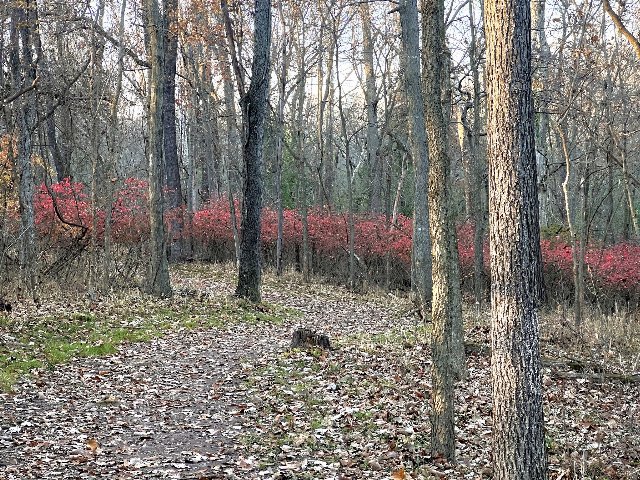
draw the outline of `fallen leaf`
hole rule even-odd
[[[405,480],[406,476],[406,474],[404,468],[400,468],[392,473],[391,478],[394,480]]]

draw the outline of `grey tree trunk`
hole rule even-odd
[[[476,303],[480,309],[484,301],[487,282],[484,267],[484,242],[487,220],[487,203],[486,159],[481,156],[480,146],[481,124],[481,100],[480,63],[477,50],[478,44],[473,1],[469,1],[469,10],[471,41],[469,50],[470,64],[472,72],[473,86],[473,121],[467,132],[468,137],[470,160],[474,178],[472,183],[473,197],[473,203],[472,212],[474,224],[474,291]]]
[[[285,129],[284,124],[284,111],[286,100],[286,89],[288,70],[290,58],[287,51],[288,37],[285,35],[282,41],[282,49],[281,68],[278,89],[278,105],[276,114],[277,127],[276,150],[276,191],[277,213],[277,230],[276,253],[276,272],[279,277],[283,272],[283,238],[284,220],[282,191],[283,153]]]
[[[172,292],[169,275],[164,222],[164,195],[163,191],[165,174],[163,158],[163,132],[165,56],[164,45],[164,33],[162,29],[164,22],[159,10],[158,0],[144,0],[145,18],[145,29],[148,42],[150,70],[149,83],[148,151],[149,197],[150,225],[150,253],[145,288],[147,292],[153,295],[162,297],[171,296]]]
[[[251,80],[248,91],[241,97],[241,106],[243,113],[243,153],[245,180],[243,211],[241,226],[241,240],[239,274],[236,295],[258,303],[261,299],[260,289],[261,283],[261,241],[262,175],[264,126],[266,116],[270,69],[271,19],[271,0],[255,0],[254,45]]]
[[[340,78],[339,64],[339,47],[337,34],[334,29],[335,63],[336,81],[338,97],[338,109],[340,117],[340,123],[342,135],[345,143],[344,151],[347,176],[348,217],[348,249],[349,257],[348,280],[348,286],[351,290],[355,288],[355,233],[354,210],[353,180],[354,170],[350,150],[350,139],[347,129],[347,122],[343,104],[342,82]]]
[[[424,0],[422,6],[423,36],[423,66],[425,113],[428,138],[430,164],[429,179],[429,216],[432,247],[432,269],[433,287],[432,310],[432,354],[433,358],[432,377],[432,451],[437,455],[442,455],[451,460],[455,459],[454,419],[453,402],[454,398],[453,383],[455,376],[461,377],[464,359],[455,357],[462,353],[455,346],[461,340],[462,333],[455,334],[454,326],[462,327],[459,287],[457,276],[457,256],[451,199],[451,176],[447,140],[448,115],[443,108],[442,97],[442,85],[449,80],[445,76],[448,71],[444,24],[444,5],[442,0]]]
[[[360,5],[360,14],[362,22],[363,42],[363,58],[365,78],[365,97],[367,116],[367,150],[368,164],[371,170],[371,181],[370,208],[372,212],[381,213],[383,208],[382,195],[383,169],[379,151],[379,138],[377,108],[378,98],[374,68],[373,52],[374,46],[371,29],[372,24],[369,3],[363,1]]]
[[[105,166],[100,151],[102,134],[101,129],[101,117],[100,100],[103,95],[102,65],[104,53],[104,47],[98,41],[96,27],[102,27],[104,12],[104,0],[99,0],[96,5],[97,9],[93,25],[92,34],[90,80],[90,90],[91,128],[90,138],[91,152],[91,194],[90,192],[92,219],[92,232],[90,244],[91,250],[91,262],[89,274],[89,293],[92,297],[96,295],[96,290],[101,288],[99,281],[101,277],[100,272],[100,254],[98,242],[98,212],[104,209],[104,196],[100,191],[105,183]]]
[[[540,208],[540,224],[542,228],[549,225],[549,197],[547,173],[547,167],[549,150],[548,146],[550,125],[549,121],[547,92],[548,86],[548,71],[551,54],[545,31],[545,20],[546,0],[533,0],[531,4],[532,22],[532,35],[533,55],[537,55],[537,79],[539,83],[539,94],[536,100],[538,112],[537,116],[536,141],[537,152],[536,153],[538,180],[538,193]]]
[[[295,157],[296,161],[298,200],[297,202],[301,217],[302,229],[302,242],[300,255],[301,259],[301,266],[304,282],[310,282],[310,252],[309,243],[308,210],[305,149],[304,134],[305,130],[304,113],[304,109],[306,93],[306,65],[304,51],[304,38],[298,37],[296,44],[298,67],[298,75],[299,81],[296,89],[294,105],[295,107]]]
[[[11,47],[9,54],[13,90],[25,92],[13,101],[14,118],[17,137],[15,156],[15,164],[18,180],[18,194],[21,224],[19,261],[20,279],[23,288],[36,300],[36,244],[34,201],[34,176],[32,160],[33,146],[32,135],[36,121],[36,90],[37,66],[34,62],[32,50],[33,44],[33,30],[36,26],[35,21],[36,1],[27,0],[14,6],[11,11],[10,38]]]
[[[220,66],[222,71],[225,114],[226,142],[225,160],[227,176],[227,198],[229,203],[231,224],[234,241],[236,265],[239,269],[240,249],[240,237],[235,206],[234,193],[237,184],[242,183],[237,178],[238,165],[235,159],[239,156],[239,150],[238,127],[236,111],[234,100],[234,93],[232,81],[231,69],[229,65],[229,55],[218,49],[217,54]]]
[[[488,118],[487,122],[489,171],[489,204],[492,292],[491,322],[493,418],[493,478],[497,480],[541,480],[547,478],[537,306],[541,289],[541,269],[533,103],[531,93],[531,62],[530,9],[528,0],[485,0],[485,26],[487,61]]]
[[[401,25],[404,68],[404,79],[409,113],[408,118],[410,144],[415,174],[412,258],[412,287],[417,294],[423,318],[427,318],[428,311],[431,306],[432,284],[431,257],[431,239],[429,231],[428,188],[429,158],[424,111],[424,102],[421,82],[418,15],[416,0],[402,0],[399,9]]]
[[[119,127],[118,112],[118,108],[122,91],[122,85],[124,69],[124,41],[126,12],[127,0],[122,0],[120,11],[120,18],[118,26],[118,37],[120,44],[118,50],[118,67],[115,80],[115,87],[109,117],[109,124],[107,144],[109,154],[108,163],[106,167],[106,172],[108,179],[106,183],[107,195],[105,216],[104,239],[104,252],[102,276],[102,284],[104,289],[107,290],[111,287],[112,273],[112,219],[114,188],[113,183],[111,179],[115,179],[116,166],[122,150],[119,140],[117,142]]]
[[[583,273],[584,263],[584,256],[581,248],[580,233],[582,229],[578,230],[575,224],[575,213],[571,206],[571,196],[570,181],[572,177],[573,164],[570,153],[564,124],[557,126],[557,131],[560,138],[563,154],[565,161],[565,176],[562,187],[564,198],[564,205],[570,237],[571,237],[572,267],[574,290],[574,302],[573,309],[575,326],[579,329],[582,323],[582,318],[584,307],[584,277]]]
[[[319,0],[318,7],[322,17],[319,35],[320,39],[318,43],[319,53],[317,72],[318,77],[317,90],[318,112],[316,131],[317,139],[319,180],[317,202],[320,207],[325,206],[332,208],[335,171],[335,166],[333,150],[333,111],[332,107],[334,94],[333,79],[333,72],[335,43],[335,35],[332,30],[331,35],[325,36],[326,26],[326,17],[330,16],[324,12],[323,1]],[[325,129],[325,112],[328,106],[329,113]],[[333,6],[333,1],[326,7],[330,10]],[[326,59],[326,72],[324,67]],[[325,52],[329,53],[325,58]],[[337,28],[332,24],[333,29]],[[326,46],[327,38],[329,42]]]
[[[177,30],[178,0],[163,0],[164,34],[164,76],[162,80],[163,84],[163,145],[164,165],[166,177],[167,195],[167,209],[177,209],[183,206],[182,192],[176,130],[176,81],[178,41]],[[173,217],[171,227],[172,235],[170,252],[173,259],[179,259],[182,255],[182,243],[181,238],[184,222],[181,213]]]

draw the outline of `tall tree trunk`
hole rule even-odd
[[[295,153],[297,177],[298,183],[297,187],[298,193],[297,197],[298,208],[300,212],[302,225],[301,266],[304,282],[310,282],[310,250],[309,245],[308,208],[305,152],[304,143],[304,134],[305,130],[304,111],[306,92],[306,64],[303,49],[304,35],[302,39],[298,38],[296,45],[298,64],[298,82],[296,90],[294,105],[295,105]]]
[[[162,79],[163,97],[163,150],[167,192],[167,209],[175,209],[171,224],[170,254],[172,259],[179,259],[182,255],[182,233],[184,222],[180,209],[183,205],[182,193],[176,131],[176,81],[178,41],[177,30],[178,0],[163,0],[164,30],[164,75]]]
[[[118,50],[118,64],[115,82],[115,87],[109,117],[109,123],[107,145],[109,154],[108,163],[106,167],[107,182],[106,183],[107,194],[105,215],[104,236],[104,256],[102,268],[102,287],[106,291],[110,288],[112,271],[112,219],[114,188],[116,169],[121,151],[120,142],[117,141],[119,128],[118,112],[118,108],[122,91],[122,84],[124,68],[124,41],[126,10],[127,0],[122,0],[120,11],[120,18],[118,26],[118,37],[120,44]]]
[[[467,131],[470,159],[474,179],[472,183],[473,197],[472,210],[474,226],[474,292],[476,303],[480,308],[484,301],[487,282],[484,266],[484,242],[487,223],[487,203],[486,160],[481,154],[479,138],[481,134],[481,102],[480,63],[477,50],[478,46],[478,41],[475,20],[474,2],[469,0],[469,10],[471,41],[469,50],[470,64],[473,82],[473,117],[471,126]]]
[[[336,82],[338,97],[338,109],[340,117],[340,123],[342,135],[345,143],[345,147],[344,151],[347,176],[348,221],[348,252],[349,256],[348,269],[348,287],[353,290],[355,287],[355,232],[354,209],[353,186],[353,180],[354,170],[350,150],[350,139],[348,135],[346,119],[343,104],[343,100],[342,82],[340,78],[339,59],[339,45],[337,35],[334,29],[335,63]]]
[[[530,9],[528,0],[485,0],[485,26],[487,61],[488,117],[487,121],[489,172],[489,206],[492,290],[491,336],[492,356],[493,479],[498,480],[547,479],[537,305],[542,287],[534,129],[534,115],[531,91],[531,64]]]
[[[364,1],[360,5],[360,14],[362,22],[363,42],[363,56],[365,79],[365,97],[367,116],[367,151],[368,163],[371,173],[371,181],[370,208],[372,212],[381,213],[383,208],[382,199],[383,172],[382,163],[379,153],[379,138],[377,108],[378,98],[376,86],[376,78],[374,68],[374,46],[371,29],[372,25],[369,3]]]
[[[318,83],[317,88],[318,114],[316,128],[318,156],[318,179],[319,183],[318,188],[317,203],[320,207],[325,206],[331,208],[333,200],[335,169],[333,146],[333,99],[334,95],[333,78],[334,53],[335,49],[335,35],[328,36],[329,45],[325,46],[326,17],[330,15],[322,13],[322,18],[319,35],[319,58],[317,64]],[[319,11],[323,13],[322,0],[318,0]],[[325,127],[325,112],[328,106],[329,112]],[[324,70],[325,52],[329,52],[326,56],[326,71]],[[333,8],[333,0],[328,8]]]
[[[453,251],[456,246],[451,204],[451,176],[447,140],[448,116],[442,106],[442,88],[448,67],[444,62],[449,62],[446,52],[444,22],[444,5],[442,0],[424,0],[422,5],[423,37],[423,66],[425,113],[428,138],[430,163],[429,180],[429,216],[432,246],[432,269],[433,287],[432,310],[432,354],[433,358],[432,377],[432,451],[453,460],[455,456],[454,419],[453,402],[454,398],[453,381],[456,376],[461,376],[464,359],[455,357],[461,352],[456,351],[454,324],[462,325],[458,301],[459,295],[454,290],[461,288],[456,278],[454,266],[457,256]]]
[[[547,227],[549,223],[549,198],[547,172],[547,167],[549,150],[548,146],[549,132],[549,121],[547,92],[548,86],[548,71],[551,54],[545,31],[545,20],[546,0],[534,0],[531,2],[533,55],[537,55],[537,79],[539,86],[538,90],[537,107],[536,138],[536,155],[538,179],[538,193],[540,208],[540,224],[542,228]]]
[[[571,196],[570,182],[572,175],[572,162],[567,141],[567,137],[564,125],[559,125],[557,129],[561,142],[562,149],[565,162],[565,176],[562,186],[564,197],[564,205],[571,242],[573,283],[574,285],[574,325],[579,329],[582,323],[582,317],[584,308],[584,276],[582,273],[584,262],[583,253],[580,247],[579,231],[576,229],[575,220],[575,214],[571,206]]]
[[[234,192],[237,184],[241,183],[234,172],[238,170],[238,166],[235,160],[238,156],[239,151],[238,127],[236,110],[234,100],[234,94],[231,70],[229,63],[229,55],[221,49],[217,49],[217,55],[220,67],[222,71],[225,114],[226,144],[225,157],[225,161],[227,176],[227,198],[229,203],[231,224],[234,242],[236,264],[239,269],[240,249],[240,238],[235,205]]]
[[[402,0],[399,9],[402,33],[402,42],[404,65],[404,78],[409,112],[408,119],[410,144],[415,174],[412,258],[412,288],[415,289],[424,318],[426,318],[431,305],[432,285],[431,256],[431,239],[429,231],[428,185],[429,167],[429,156],[425,122],[423,93],[421,84],[418,15],[416,0]]]
[[[278,90],[279,97],[276,115],[277,127],[276,150],[276,191],[277,213],[277,231],[276,254],[276,271],[278,276],[281,276],[283,272],[283,238],[284,220],[282,190],[283,158],[284,137],[285,133],[284,128],[284,110],[286,99],[286,89],[289,61],[289,56],[287,52],[287,48],[288,38],[286,33],[282,41],[282,59]],[[283,17],[281,7],[281,17]]]
[[[241,223],[241,241],[239,274],[236,295],[258,303],[261,298],[260,290],[261,280],[261,242],[262,172],[264,125],[266,116],[270,69],[271,17],[271,0],[255,0],[254,38],[255,38],[251,80],[248,91],[241,97],[241,106],[243,113],[243,153],[245,180],[243,211]]]
[[[163,297],[170,296],[172,292],[169,275],[164,220],[164,195],[163,191],[165,174],[163,160],[163,130],[165,57],[164,44],[165,37],[163,31],[164,22],[159,9],[158,0],[144,0],[145,16],[145,29],[148,40],[149,60],[151,67],[149,82],[148,152],[149,196],[150,224],[150,254],[145,289],[150,294]]]
[[[34,21],[37,4],[34,0],[27,0],[14,6],[11,11],[10,37],[11,47],[9,54],[12,77],[12,86],[15,91],[25,91],[14,102],[17,149],[15,153],[15,163],[18,180],[18,194],[21,224],[19,261],[20,269],[20,281],[24,290],[37,300],[36,285],[36,245],[35,216],[33,200],[34,194],[34,175],[32,159],[33,148],[32,133],[35,127],[36,117],[36,91],[37,67],[33,57],[33,30],[36,26]]]
[[[98,284],[100,277],[100,255],[98,241],[99,211],[104,209],[103,200],[104,196],[101,191],[105,182],[105,165],[100,153],[101,140],[102,136],[101,128],[101,99],[103,95],[103,88],[102,67],[104,52],[104,47],[99,42],[96,27],[101,28],[104,15],[104,0],[98,0],[96,16],[93,22],[91,52],[91,80],[90,84],[91,132],[90,136],[91,152],[91,211],[92,215],[91,236],[91,261],[89,279],[89,293],[92,298],[96,295],[96,290],[100,288]]]

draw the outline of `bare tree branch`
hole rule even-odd
[[[636,52],[636,53],[640,60],[640,42],[626,27],[622,21],[621,17],[613,10],[610,4],[609,0],[603,0],[603,7],[605,11],[612,19],[614,24],[618,29],[623,36],[627,39]]]

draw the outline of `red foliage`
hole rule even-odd
[[[132,178],[128,178],[124,181],[124,185],[118,192],[112,207],[112,231],[114,241],[123,244],[133,244],[147,238],[149,234],[148,182],[143,180]]]
[[[70,227],[73,226],[90,228],[92,221],[91,211],[87,196],[84,192],[84,184],[77,182],[72,182],[68,177],[59,183],[55,183],[48,187],[44,184],[39,185],[34,201],[35,222],[38,233],[42,236],[57,237],[67,237],[70,233]]]
[[[215,200],[208,203],[200,210],[194,213],[192,221],[192,231],[193,238],[204,243],[212,243],[216,242],[225,243],[233,242],[233,234],[229,204],[222,200]],[[237,217],[239,214],[239,207],[236,201],[235,208]],[[238,216],[237,221],[239,226],[240,220]]]
[[[62,240],[70,238],[73,230],[68,224],[91,228],[92,214],[84,184],[66,179],[47,188],[42,184],[35,195],[36,226],[40,235]],[[590,285],[602,293],[616,295],[640,295],[640,245],[622,243],[608,247],[588,247],[584,263],[591,279]],[[409,269],[411,258],[412,219],[400,215],[394,225],[389,225],[383,215],[355,215],[356,254],[366,263],[389,257]],[[174,226],[184,220],[182,237],[194,239],[204,246],[234,246],[229,205],[226,200],[218,199],[206,204],[188,220],[183,209],[173,209],[166,213],[165,220],[170,237],[177,238]],[[128,177],[116,195],[112,208],[112,229],[114,242],[124,244],[132,244],[148,238],[149,233],[148,182]],[[316,253],[328,259],[344,258],[348,251],[348,216],[344,214],[332,214],[325,210],[315,209],[308,212],[309,241]],[[541,240],[543,263],[548,282],[570,285],[572,269],[572,247],[561,238]],[[459,260],[463,276],[472,275],[474,256],[474,229],[472,224],[466,223],[457,228]],[[302,222],[298,211],[284,210],[283,238],[284,248],[297,248],[302,242]],[[262,238],[265,248],[274,248],[277,238],[277,212],[265,207],[262,214]],[[105,212],[97,211],[99,229],[98,235],[102,234]],[[488,242],[484,242],[485,268],[489,269]],[[235,206],[238,225],[240,224],[240,209],[237,201]]]

